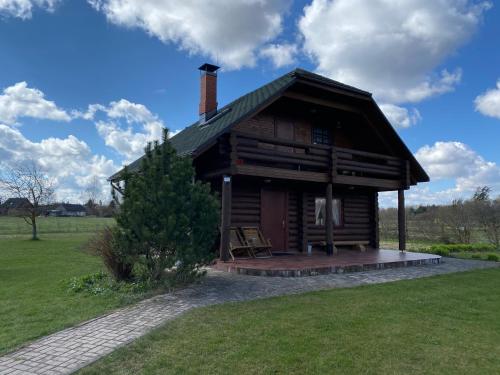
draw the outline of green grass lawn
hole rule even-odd
[[[81,244],[88,238],[88,234],[53,234],[43,236],[41,241],[31,241],[24,238],[0,238],[0,353],[4,352],[32,339],[51,333],[100,314],[121,304],[121,298],[117,295],[95,296],[84,294],[76,294],[68,291],[66,283],[70,278],[96,272],[102,269],[100,259],[84,253],[80,250]]]
[[[253,374],[490,374],[500,374],[500,268],[347,289],[340,289],[241,303],[226,304],[193,310],[132,344],[119,350],[81,371],[80,375],[101,374],[209,374],[230,373]]]
[[[0,217],[0,354],[33,339],[56,331],[101,314],[124,303],[123,297],[117,294],[95,296],[71,293],[66,287],[70,278],[98,272],[103,268],[100,259],[82,252],[81,248],[98,225],[102,226],[113,222],[108,219],[88,218],[44,218],[40,219],[41,227],[40,241],[29,241],[29,227],[18,218]],[[72,233],[53,233],[57,231],[63,232],[73,227]]]

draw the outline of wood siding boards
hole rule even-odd
[[[261,136],[268,137],[275,137],[275,132],[274,117],[269,114],[262,113],[255,116],[243,122],[236,125],[233,129],[243,133]]]

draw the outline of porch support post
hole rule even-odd
[[[229,260],[230,255],[229,251],[230,239],[231,215],[232,197],[232,176],[223,176],[222,181],[222,201],[221,224],[220,254],[220,260],[225,262]]]
[[[327,255],[331,255],[334,253],[333,236],[333,215],[332,210],[333,206],[333,202],[332,183],[328,183],[326,189],[326,213],[325,211],[326,216],[325,220],[326,232],[326,249]]]
[[[404,189],[398,189],[398,224],[399,246],[399,251],[406,251],[406,225],[405,208],[405,204]]]
[[[380,242],[379,240],[380,236],[379,221],[379,214],[378,197],[378,193],[379,192],[375,191],[373,197],[373,205],[374,225],[374,249],[379,249],[380,245],[379,247]]]

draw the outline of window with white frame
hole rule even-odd
[[[324,226],[326,223],[326,199],[322,197],[315,197],[315,224],[317,225]],[[342,200],[338,198],[334,198],[332,201],[332,219],[334,227],[339,227],[343,225],[342,214]]]

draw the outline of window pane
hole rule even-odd
[[[325,225],[325,216],[326,202],[325,198],[315,198],[315,224],[318,225]]]
[[[312,132],[312,140],[314,144],[323,144],[327,145],[331,144],[330,137],[330,133],[328,128],[320,127],[313,127]]]

